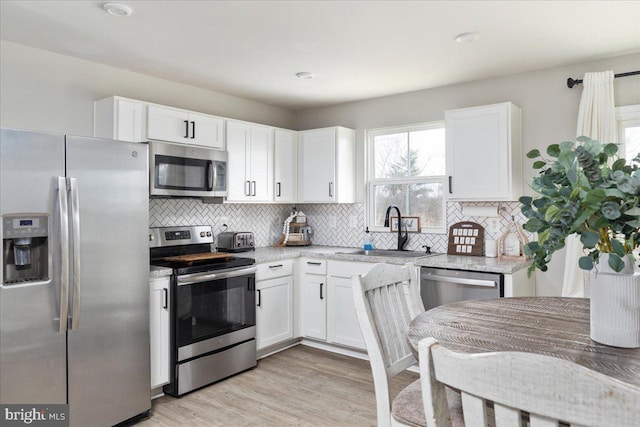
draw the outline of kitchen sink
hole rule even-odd
[[[339,252],[336,252],[336,254],[363,255],[368,256],[390,257],[413,258],[430,256],[439,255],[436,253],[428,253],[420,251],[406,251],[378,249],[374,249],[366,252],[363,248],[358,250],[355,250]]]

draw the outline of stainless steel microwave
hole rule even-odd
[[[227,170],[228,152],[208,148],[151,141],[149,145],[150,165],[150,195],[158,197],[227,197]]]

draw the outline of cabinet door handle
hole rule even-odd
[[[281,264],[277,264],[279,265],[273,265],[269,266],[270,270],[272,268],[280,268],[284,266]]]
[[[333,197],[333,183],[331,182],[329,182],[329,197]]]
[[[452,194],[452,176],[449,176],[448,178],[449,194]]]
[[[251,196],[256,196],[256,181],[251,181],[252,190],[251,192]]]
[[[246,196],[250,196],[250,181],[245,181],[244,191],[245,195]]]
[[[192,127],[192,132],[191,139],[195,139],[195,121],[191,121]]]
[[[276,183],[277,193],[276,195],[279,197],[281,196],[281,184],[282,183],[278,182]]]
[[[307,261],[307,264],[310,265],[321,265],[321,262],[313,262]]]
[[[188,120],[184,120],[185,126],[185,133],[184,138],[189,138],[189,124]]]
[[[168,290],[169,289],[165,288],[163,290],[163,308],[166,309],[168,308]]]
[[[261,305],[261,290],[257,290],[258,295],[258,299],[257,306],[260,307]]]
[[[324,299],[323,292],[323,285],[325,284],[321,283],[320,284],[320,298],[321,300]]]

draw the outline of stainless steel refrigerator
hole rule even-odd
[[[0,130],[0,210],[3,241],[2,268],[0,276],[0,404],[69,404],[70,426],[111,426],[150,410],[148,247],[148,147],[142,144],[9,129]]]

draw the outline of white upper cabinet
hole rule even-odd
[[[446,162],[450,183],[448,200],[471,201],[508,201],[517,200],[522,194],[522,159],[521,114],[520,108],[509,102],[498,104],[445,111]]]
[[[353,203],[355,199],[354,177],[355,167],[355,134],[354,130],[341,127],[331,127],[299,132],[299,174],[298,202],[303,203],[334,202],[343,203]]]
[[[274,142],[274,201],[281,203],[295,203],[297,194],[297,132],[281,129],[275,129]]]
[[[245,201],[268,202],[273,200],[273,128],[241,122],[227,121],[228,178],[228,201]]]
[[[149,139],[197,145],[220,149],[224,149],[224,119],[217,117],[168,107],[153,105],[149,105],[147,111],[148,116],[147,123],[147,135]]]
[[[145,128],[146,130],[146,124],[145,104],[139,101],[114,96],[94,102],[94,136],[97,137],[132,142],[142,142],[146,141]]]
[[[143,142],[149,139],[195,145],[218,149],[224,149],[224,118],[129,99],[116,96],[94,101],[94,136],[132,142]]]

